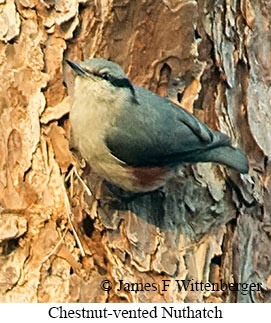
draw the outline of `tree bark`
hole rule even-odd
[[[271,254],[269,245],[271,233],[270,197],[271,115],[270,109],[271,49],[270,35],[271,7],[265,2],[243,0],[183,1],[165,0],[161,1],[73,0],[56,1],[16,0],[0,0],[0,239],[0,302],[267,302],[271,301]],[[65,62],[65,57],[77,62],[94,56],[107,58],[121,65],[133,83],[169,97],[175,102],[194,114],[211,128],[219,130],[229,135],[235,145],[243,149],[249,158],[250,166],[249,175],[240,175],[224,167],[212,164],[183,165],[176,177],[163,188],[155,192],[124,201],[115,194],[78,158],[69,150],[69,123],[68,116],[74,75]],[[187,280],[209,283],[262,283],[259,291],[245,294],[240,291],[186,291],[177,289],[176,280]],[[74,163],[93,194],[89,196],[85,186],[71,169]],[[128,283],[137,283],[137,293],[132,287],[119,291],[119,280]],[[170,285],[163,290],[165,282]]]

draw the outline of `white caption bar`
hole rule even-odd
[[[263,320],[269,316],[270,308],[270,304],[194,304],[180,303],[138,304],[116,303],[112,304],[92,303],[87,304],[83,303],[71,304],[67,303],[63,304],[58,303],[54,304],[29,304],[21,303],[19,304],[5,303],[0,304],[1,320],[3,322],[11,321],[12,322],[57,322],[75,322],[79,320],[87,322],[108,322],[113,319],[117,322],[123,322],[139,320],[145,321],[148,320],[162,320],[181,321],[198,322],[202,319],[206,322],[213,322],[217,321],[224,322],[245,321],[246,319],[250,321],[258,321]]]

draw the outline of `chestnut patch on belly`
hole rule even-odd
[[[129,167],[129,169],[137,180],[139,184],[145,187],[150,187],[148,186],[156,185],[154,184],[159,181],[163,181],[167,180],[165,175],[170,171],[170,167]]]

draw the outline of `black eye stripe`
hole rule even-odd
[[[110,81],[111,77],[111,76],[108,72],[100,73],[96,72],[92,72],[93,75],[109,81]]]
[[[132,84],[128,78],[117,78],[111,75],[107,72],[101,73],[96,72],[92,72],[93,75],[103,79],[110,82],[113,86],[122,88],[126,88],[130,89],[131,92],[134,100],[137,104],[136,94],[135,96],[135,90]]]
[[[91,72],[92,75],[93,73],[93,75],[98,77],[102,77],[101,74],[100,74],[96,72]]]
[[[117,78],[111,77],[111,81],[110,79],[111,84],[115,86],[120,87],[129,88],[134,94],[134,89],[132,83],[128,80],[130,79],[124,78],[119,79]]]
[[[98,77],[102,78],[108,81],[113,85],[117,87],[122,87],[131,89],[132,92],[134,92],[134,89],[132,84],[129,79],[125,78],[120,78],[120,79],[115,77],[111,75],[107,72],[102,73],[93,72],[93,76],[94,75]]]

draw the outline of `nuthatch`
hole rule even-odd
[[[119,65],[104,59],[94,59],[85,60],[79,64],[66,60],[77,74],[74,88],[70,115],[71,131],[71,145],[78,150],[86,161],[96,173],[109,182],[125,190],[136,192],[143,192],[152,191],[164,185],[166,181],[174,175],[178,166],[183,163],[213,162],[225,165],[242,173],[248,173],[248,160],[241,150],[232,147],[230,138],[225,134],[211,130],[190,113],[176,105],[166,98],[161,97],[143,88],[133,85]]]

